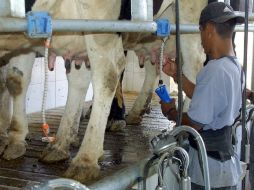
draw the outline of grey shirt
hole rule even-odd
[[[196,80],[196,85],[190,106],[188,113],[189,117],[195,125],[201,126],[205,130],[211,129],[214,130],[220,129],[228,125],[232,125],[239,114],[239,110],[241,106],[241,68],[236,58],[237,63],[235,66],[234,62],[227,57],[225,57],[218,59],[209,61],[208,63],[199,73]],[[217,188],[220,187],[233,186],[238,183],[241,173],[240,160],[236,155],[230,158],[232,159],[224,162],[221,162],[212,158],[208,158],[208,161],[210,172],[211,187]],[[197,151],[191,148],[189,153],[191,161],[189,169],[189,173],[193,183],[200,185],[204,185],[203,178],[199,164]]]

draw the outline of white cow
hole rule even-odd
[[[85,36],[81,33],[69,33],[61,35],[54,35],[52,39],[52,49],[59,55],[63,55],[65,59],[70,59],[74,56],[76,57],[88,47],[89,58],[92,63],[91,69],[93,74],[98,76],[94,77],[93,84],[95,96],[94,98],[95,102],[94,110],[100,113],[95,115],[92,111],[92,118],[89,123],[87,131],[91,133],[85,136],[84,141],[89,143],[83,143],[81,146],[87,150],[75,158],[82,157],[83,162],[73,161],[72,166],[78,167],[97,168],[98,171],[97,159],[103,152],[103,145],[104,128],[101,129],[97,126],[103,126],[106,122],[103,117],[108,115],[110,105],[116,86],[119,76],[123,69],[125,64],[122,41],[120,36],[116,34],[93,35]],[[118,0],[112,1],[74,1],[67,0],[59,1],[45,1],[37,1],[34,6],[33,10],[44,10],[49,11],[53,18],[100,19],[117,20],[120,10],[120,3]],[[24,118],[25,108],[17,106],[17,111],[14,107],[14,114],[18,112],[19,118],[12,117],[12,123],[7,136],[6,125],[2,128],[2,134],[6,137],[0,139],[6,142],[1,148],[6,159],[11,159],[19,156],[23,154],[25,149],[25,144],[24,139],[27,133],[27,121],[18,122],[21,125],[16,125],[20,118]],[[38,44],[43,44],[43,41],[37,40],[28,40],[22,35],[4,35],[0,42],[0,49],[13,50],[28,48],[33,47]],[[15,66],[15,64],[10,64],[7,69],[11,70],[13,76],[11,80],[6,80],[6,86],[15,85],[20,88],[15,88],[13,95],[18,95],[15,97],[23,98],[23,103],[25,95],[19,96],[21,91],[26,93],[26,89],[21,90],[22,86],[28,86],[22,82],[22,76],[29,76],[29,73],[26,73],[26,69],[22,70]],[[75,129],[69,128],[65,130],[60,129],[57,136],[60,148],[65,147],[64,142],[60,144],[62,138],[70,137],[74,133]],[[21,55],[28,58],[34,62],[34,53],[30,53]],[[10,62],[16,63],[19,60],[12,58]],[[18,147],[21,153],[17,156],[17,151],[14,150]],[[90,81],[83,78],[79,78],[81,82]],[[92,140],[100,139],[101,142],[96,143]],[[5,117],[6,122],[8,125],[8,117]],[[100,121],[96,120],[97,117],[102,118]],[[111,97],[104,99],[104,95]],[[31,64],[27,64],[27,66],[31,68]],[[51,56],[51,61],[55,58]],[[1,110],[6,114],[6,110]],[[99,139],[95,136],[99,134]],[[7,84],[10,81],[14,83]],[[6,90],[2,94],[7,93]],[[103,135],[99,133],[103,131]],[[68,11],[65,10],[68,6]],[[15,43],[10,43],[15,40]],[[78,101],[76,100],[79,107]],[[81,93],[73,92],[79,94]]]
[[[133,48],[136,52],[140,59],[139,60],[140,62],[145,61],[146,72],[145,79],[141,92],[135,102],[126,120],[128,124],[135,124],[140,122],[144,113],[150,101],[151,96],[154,91],[154,87],[158,79],[158,74],[155,69],[150,63],[155,66],[156,61],[158,64],[159,58],[158,58],[162,40],[157,40],[154,42],[139,44],[138,46],[132,47],[135,45],[131,44],[125,45],[129,48]],[[181,44],[183,60],[183,72],[188,79],[195,83],[195,78],[198,71],[202,68],[205,57],[201,43],[200,34],[186,34],[181,36]],[[203,7],[207,4],[207,0],[203,1],[198,0],[194,1],[180,0],[180,22],[183,24],[198,24],[200,13]],[[156,16],[155,14],[155,19],[160,18],[169,18],[170,22],[175,21],[175,7],[168,1],[164,1],[162,9]],[[170,38],[167,42],[165,49],[165,55],[174,58],[175,56],[175,36],[170,36]],[[133,40],[131,34],[127,34],[126,39],[124,37],[124,46],[128,41],[130,37],[132,42]],[[184,110],[187,110],[190,101],[187,97],[186,100]],[[149,39],[146,35],[143,40],[142,38],[138,39],[142,42]],[[131,45],[131,47],[127,46]]]
[[[66,61],[71,60],[73,56],[78,57],[86,49],[91,65],[92,80],[94,92],[94,100],[92,112],[82,144],[76,156],[73,160],[66,174],[69,177],[82,181],[92,178],[97,177],[99,172],[98,160],[103,154],[103,143],[106,124],[111,104],[119,78],[120,74],[123,70],[126,63],[123,50],[122,37],[116,34],[97,34],[83,35],[83,33],[68,33],[64,34],[57,34],[52,37],[52,50],[58,55],[62,55]],[[55,18],[102,19],[113,20],[117,20],[120,12],[121,1],[117,0],[95,0],[91,1],[87,0],[40,0],[35,3],[33,10],[43,10],[48,11]],[[61,125],[57,134],[56,141],[43,155],[43,159],[47,161],[55,161],[64,159],[68,156],[70,143],[74,142],[72,135],[77,133],[77,129],[75,124],[76,120],[69,125],[70,120],[60,121],[67,125]],[[27,133],[27,126],[21,125],[26,122],[19,122],[21,127],[11,127],[7,137],[5,128],[1,134],[8,140],[3,148],[5,157],[8,159],[14,158],[15,151],[15,147],[20,147],[22,153],[25,149],[25,145],[24,138]],[[200,40],[199,37],[190,36],[182,37],[183,57],[185,62],[190,61],[190,63],[200,62],[200,52],[194,53],[194,51],[201,50]],[[197,23],[200,10],[204,7],[207,2],[203,0],[192,2],[185,0],[181,1],[182,14],[181,23]],[[32,40],[28,41],[24,36],[10,36],[0,42],[0,49],[5,49],[10,50],[37,46],[43,42],[36,40]],[[82,78],[77,83],[80,90],[73,87],[73,93],[77,98],[77,94],[81,94],[73,105],[71,102],[66,104],[77,108],[75,109],[80,111],[78,102],[83,99],[82,90],[86,89],[86,85],[80,86],[87,80]],[[165,0],[163,4],[166,11],[159,11],[161,15],[171,15],[170,18],[173,18],[174,12],[174,7],[173,0]],[[21,70],[11,66],[10,69],[13,74],[13,81],[20,81],[16,79],[21,77],[26,70]],[[146,100],[148,95],[151,94],[154,84],[145,85],[143,96],[139,96],[140,101]],[[157,76],[153,68],[153,75],[147,74],[147,78],[148,83],[154,82]],[[34,53],[30,53],[21,56],[27,56],[28,60],[34,59]],[[14,123],[21,118],[12,118],[13,126],[18,126]],[[10,43],[10,40],[18,40],[20,44]],[[50,56],[50,62],[54,62],[55,55]],[[75,116],[79,115],[79,111],[70,113]],[[145,47],[154,47],[154,42]],[[14,82],[13,84],[22,87],[23,83],[18,84]],[[188,49],[190,43],[194,50]],[[10,62],[15,63],[15,57]],[[152,76],[154,80],[148,80]],[[23,106],[22,113],[25,114]],[[15,112],[20,114],[20,110]]]

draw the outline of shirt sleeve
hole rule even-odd
[[[202,72],[198,77],[197,80],[196,85],[188,113],[187,113],[192,123],[198,126],[203,127],[210,124],[214,122],[220,113],[226,108],[227,104],[227,97],[225,94],[225,89],[223,76],[222,72],[218,72],[218,70],[216,69],[211,69],[206,72]]]

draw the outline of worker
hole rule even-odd
[[[197,130],[204,140],[207,152],[211,189],[230,190],[235,189],[238,183],[242,172],[239,157],[233,152],[232,137],[232,126],[240,114],[240,110],[242,103],[242,92],[244,85],[243,77],[243,72],[239,63],[235,55],[232,43],[232,36],[236,24],[244,23],[244,17],[235,15],[232,7],[222,2],[215,2],[207,5],[201,12],[199,23],[199,27],[201,34],[201,40],[204,51],[210,59],[206,65],[198,74],[196,80],[196,86],[183,75],[182,77],[183,85],[183,89],[187,96],[192,98],[188,112],[183,114],[182,125],[187,125]],[[190,159],[189,172],[189,176],[191,177],[192,187],[194,190],[204,189],[204,183],[201,166],[200,166],[196,142],[190,138],[190,144],[189,155]],[[161,102],[162,113],[171,120],[176,120],[178,114],[175,104],[175,99],[169,103]],[[176,65],[174,61],[168,59],[163,67],[163,72],[172,77],[176,80]]]

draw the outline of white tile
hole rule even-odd
[[[51,82],[48,82],[47,98],[46,101],[46,109],[48,109],[55,108],[56,106],[56,86],[55,81]]]
[[[68,82],[66,81],[56,81],[56,107],[63,106],[66,104],[67,97],[68,91]]]
[[[40,58],[36,58],[34,63],[33,66],[31,78],[31,83],[30,81],[31,86],[33,84],[38,84],[42,83],[42,63]]]
[[[66,71],[63,58],[58,56],[56,59],[55,69],[56,71],[56,81],[67,80],[66,73]]]
[[[141,88],[142,88],[145,77],[145,73],[134,73],[133,76],[133,87],[132,91],[139,92],[140,92]]]
[[[41,110],[42,100],[42,95],[43,91],[42,88],[42,84],[37,84],[33,85],[30,85],[28,88],[28,89],[26,97],[26,113],[31,113],[36,112]]]

